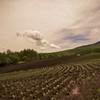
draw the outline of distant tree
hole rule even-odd
[[[11,54],[12,52],[12,51],[8,49],[6,52],[7,54]]]
[[[29,60],[27,56],[23,56],[22,59],[22,61],[28,61]]]
[[[11,64],[12,61],[11,60],[9,57],[5,57],[5,59],[4,57],[1,64],[4,66],[4,65],[8,65]]]
[[[19,62],[19,58],[18,55],[13,54],[10,59],[11,59],[12,62],[10,63],[18,63]]]
[[[25,49],[19,53],[19,55],[22,61],[23,59],[25,62],[25,59],[28,60],[36,59],[37,57],[37,52],[33,50],[27,49]]]

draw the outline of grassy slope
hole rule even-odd
[[[53,55],[55,59],[57,57],[70,56],[79,54],[83,54],[81,55],[86,54],[96,53],[100,52],[100,40],[99,42],[92,44],[82,46],[78,47],[77,47],[73,49],[62,51],[49,53],[42,53],[42,54],[50,56],[51,55]]]

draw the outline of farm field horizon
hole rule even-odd
[[[51,65],[47,65],[51,62],[49,61],[45,61],[45,67],[42,62],[40,67],[35,67],[34,67],[32,63],[30,63],[33,68],[32,67],[28,69],[23,69],[23,68],[18,71],[15,69],[7,72],[7,70],[1,74],[0,75],[0,96],[1,100],[99,100],[100,98],[100,58],[97,56],[100,54],[95,54],[93,55],[87,55],[80,57],[82,56],[75,58],[72,59],[72,58],[68,61],[67,62],[68,58],[64,59],[60,58],[59,58],[58,62],[61,59],[61,62],[57,64],[57,62],[54,64],[53,62]],[[19,67],[14,65],[13,65],[13,67]],[[6,66],[4,70],[3,68],[3,72],[6,68]],[[37,66],[38,66],[39,63],[37,63]],[[22,66],[19,63],[20,67]],[[55,59],[51,60],[54,61],[54,60]],[[25,65],[27,63],[26,61]]]

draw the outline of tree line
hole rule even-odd
[[[62,57],[67,56],[71,56],[76,55],[74,56],[88,54],[92,53],[96,53],[100,52],[100,46],[95,46],[97,47],[85,47],[77,48],[69,50],[62,51],[50,53],[37,53],[35,50],[31,49],[26,49],[22,50],[19,52],[13,52],[10,50],[5,51],[7,52],[0,53],[0,66],[4,66],[12,64],[21,63],[26,61],[39,60],[49,59]]]
[[[72,53],[68,51],[66,52],[61,52],[47,53],[37,53],[35,50],[31,49],[25,49],[19,52],[13,52],[10,50],[5,51],[7,52],[0,53],[0,66],[3,66],[12,64],[21,63],[26,61],[39,60],[49,59],[56,58],[64,56],[68,56],[72,54]]]
[[[35,59],[36,59],[37,55],[37,52],[33,50],[27,49],[25,49],[19,52],[13,52],[10,50],[5,51],[7,52],[0,53],[0,66],[6,66],[4,65],[14,64],[19,62],[20,63],[24,61],[29,61]]]

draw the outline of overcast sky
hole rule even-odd
[[[28,48],[36,50],[39,52],[48,52],[55,51],[64,50],[76,47],[81,45],[88,44],[96,42],[100,40],[100,0],[0,0],[0,51],[5,51],[3,50],[9,49],[13,51],[16,51],[21,50],[25,48]]]

